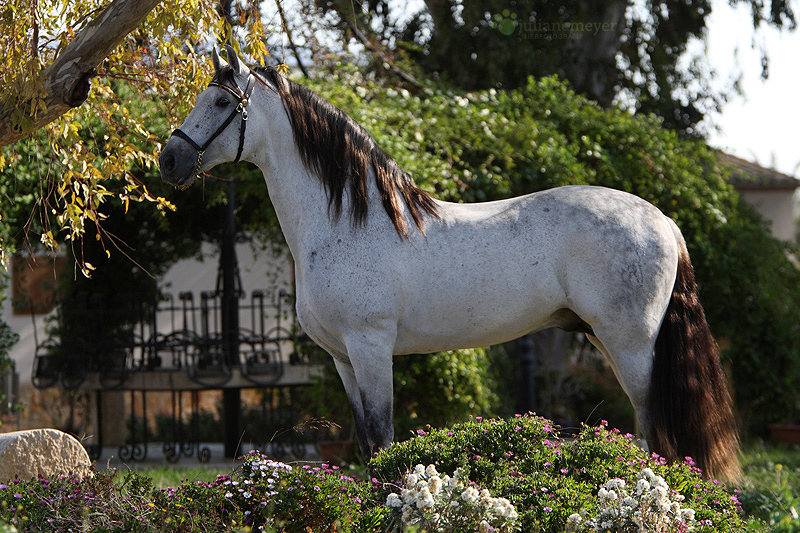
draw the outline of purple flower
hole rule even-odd
[[[548,513],[553,511],[554,510],[550,507],[547,507],[547,506],[543,508],[544,513],[545,512],[549,512]]]

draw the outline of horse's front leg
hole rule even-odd
[[[388,446],[392,443],[394,434],[393,423],[393,389],[392,360],[393,334],[371,334],[358,333],[346,340],[347,353],[349,364],[337,360],[336,366],[345,387],[353,412],[357,435],[362,453],[368,459],[380,449]]]

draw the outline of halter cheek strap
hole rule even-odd
[[[198,158],[195,164],[195,171],[199,172],[202,162],[203,154],[208,147],[231,123],[237,115],[241,114],[242,118],[237,153],[234,163],[239,161],[242,153],[248,116],[247,109],[253,89],[255,85],[255,77],[251,72],[248,77],[246,88],[244,92],[237,86],[235,90],[227,85],[214,82],[210,83],[209,86],[215,86],[225,90],[231,94],[236,99],[238,103],[236,107],[227,118],[207,140],[203,145],[200,145],[179,128],[173,131],[171,136],[176,136],[188,142],[198,152]]]

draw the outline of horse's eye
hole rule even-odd
[[[230,100],[225,97],[221,97],[216,100],[215,105],[218,107],[226,107],[230,104]]]

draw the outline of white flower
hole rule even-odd
[[[430,509],[434,507],[434,501],[433,497],[431,493],[427,487],[423,487],[417,494],[416,500],[416,504],[418,509]]]
[[[442,481],[438,475],[434,475],[429,479],[428,484],[430,488],[431,493],[435,495],[440,494],[442,486]]]
[[[479,493],[474,487],[469,487],[461,494],[461,498],[468,503],[476,503],[479,497]]]
[[[392,508],[401,508],[403,505],[403,501],[398,494],[394,493],[390,493],[387,497],[386,506]]]
[[[385,505],[401,521],[403,526],[417,526],[423,531],[434,531],[439,527],[439,523],[450,524],[452,520],[459,522],[466,519],[486,522],[487,531],[512,527],[518,518],[517,510],[506,498],[492,498],[489,490],[474,486],[466,487],[458,478],[463,474],[459,469],[451,476],[440,476],[432,464],[425,468],[418,464],[412,472],[407,473],[404,487],[399,494],[388,494]]]
[[[459,487],[460,483],[458,477],[459,471],[457,470],[454,474],[452,478],[448,477],[446,479],[446,485],[448,489],[452,491]]]
[[[507,499],[503,498],[496,498],[493,503],[493,511],[496,516],[509,520],[515,520],[518,515],[514,507]]]
[[[479,533],[487,533],[491,531],[491,527],[489,523],[485,520],[484,520],[480,522],[479,527]]]
[[[568,531],[630,531],[630,526],[635,524],[637,532],[662,531],[669,531],[674,529],[673,523],[679,519],[691,527],[694,520],[694,511],[681,508],[680,504],[685,498],[678,493],[671,496],[669,487],[665,480],[650,469],[644,469],[639,473],[633,494],[626,489],[626,481],[616,478],[608,481],[599,487],[597,497],[603,507],[596,518],[589,517],[585,509],[581,511],[585,520],[579,528],[577,521],[581,515],[575,515],[568,520]]]
[[[568,517],[567,522],[567,531],[580,531],[580,526],[582,522],[582,517],[578,513],[574,513]]]
[[[606,489],[611,490],[616,490],[623,489],[626,485],[624,480],[617,478],[615,478],[608,481],[604,485]]]

